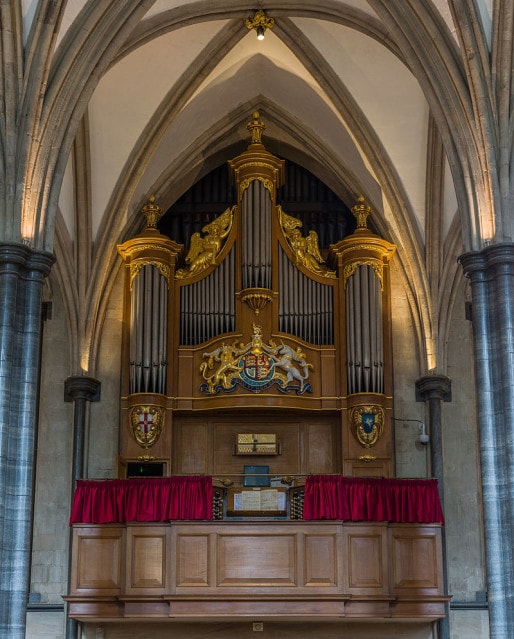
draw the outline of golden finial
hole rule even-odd
[[[365,199],[362,195],[358,197],[358,203],[351,209],[353,214],[357,221],[357,229],[367,229],[367,219],[372,211],[371,207],[365,204]]]
[[[151,195],[149,199],[148,203],[143,207],[142,212],[145,216],[147,221],[145,230],[157,228],[157,223],[162,214],[162,208],[155,204],[155,196]]]
[[[275,22],[273,18],[268,18],[263,10],[257,10],[253,18],[249,17],[246,18],[245,23],[248,29],[255,29],[259,40],[263,40],[264,36],[265,30],[273,28]]]
[[[260,115],[258,111],[255,111],[252,116],[254,118],[247,124],[247,128],[252,137],[251,144],[262,144],[262,135],[266,126],[264,122],[259,119]]]

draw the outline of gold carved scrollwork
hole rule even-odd
[[[244,192],[254,180],[259,180],[263,185],[269,192],[273,202],[275,197],[274,186],[273,181],[270,179],[264,178],[260,176],[254,176],[247,178],[243,179],[240,183],[239,188],[239,195],[241,199]],[[269,168],[269,164],[262,162],[248,162],[245,166],[264,167]]]
[[[130,420],[130,427],[132,435],[140,447],[147,449],[153,446],[158,440],[162,432],[164,424],[164,409],[158,406],[146,404],[132,407],[129,414]]]
[[[317,233],[312,229],[306,237],[302,236],[300,229],[303,223],[299,219],[285,213],[279,205],[278,208],[280,224],[285,237],[295,256],[296,263],[300,264],[313,273],[328,278],[336,278],[336,271],[329,270],[326,266],[319,249]]]
[[[370,448],[375,445],[382,434],[384,426],[384,419],[385,415],[384,410],[381,406],[375,405],[362,405],[351,408],[349,416],[350,420],[350,426],[353,434],[359,443],[366,448]]]
[[[223,245],[223,241],[228,235],[231,229],[236,206],[233,206],[202,228],[203,238],[198,232],[193,234],[191,238],[189,251],[185,259],[187,266],[182,269],[178,269],[176,273],[176,278],[181,279],[201,273],[211,266],[216,265],[216,259]]]
[[[371,267],[375,273],[379,280],[381,285],[381,289],[383,290],[383,269],[382,264],[379,260],[369,259],[367,260],[361,260],[350,263],[345,265],[343,273],[343,284],[345,289],[348,280],[355,272],[359,266],[363,266],[366,265]]]
[[[240,296],[241,300],[246,303],[253,312],[258,316],[260,312],[273,298],[273,291],[263,288],[250,288],[241,291]]]
[[[135,278],[144,267],[148,265],[155,266],[161,274],[166,280],[169,287],[170,273],[170,267],[167,265],[157,260],[141,258],[133,261],[130,265],[130,289],[132,289],[133,282]]]

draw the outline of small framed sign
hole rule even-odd
[[[277,435],[273,433],[262,433],[258,434],[248,433],[239,433],[236,438],[235,453],[238,455],[278,455]]]

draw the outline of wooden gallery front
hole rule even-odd
[[[393,413],[389,264],[396,248],[371,230],[370,208],[360,196],[345,227],[329,213],[323,227],[305,204],[283,197],[286,163],[267,151],[262,141],[264,124],[256,112],[247,127],[252,138],[247,149],[228,163],[234,199],[226,208],[203,216],[191,205],[191,215],[182,214],[181,228],[188,230],[186,241],[162,231],[161,210],[152,197],[144,208],[146,229],[117,248],[125,266],[125,319],[122,410],[117,480],[78,481],[71,516],[73,542],[71,582],[67,599],[69,617],[85,622],[132,620],[285,619],[431,622],[443,617],[448,599],[444,591],[441,535],[443,520],[436,481],[394,478]],[[288,181],[288,194],[309,190]]]

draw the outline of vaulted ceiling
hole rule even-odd
[[[326,182],[350,205],[360,193],[364,193],[396,239],[423,245],[426,223],[428,178],[431,173],[427,151],[430,134],[430,108],[422,89],[378,14],[367,0],[290,5],[265,6],[266,15],[276,21],[260,42],[244,21],[255,14],[255,6],[232,3],[182,3],[158,0],[141,18],[117,51],[93,93],[84,116],[83,159],[82,170],[87,172],[93,239],[107,226],[137,211],[151,192],[165,208],[202,174],[227,159],[222,151],[233,142],[248,137],[245,125],[253,110],[259,109],[267,125],[264,141],[270,149],[286,158],[295,157]],[[70,235],[74,235],[74,196],[73,171],[69,165],[60,199],[60,208]],[[457,209],[451,176],[442,171],[444,182],[442,224],[448,232]],[[80,21],[82,2],[68,2],[59,34],[60,45],[74,21]],[[449,38],[453,25],[445,1],[438,6]]]
[[[43,244],[57,253],[62,280],[84,290],[70,306],[83,299],[90,305],[84,316],[96,314],[102,302],[91,289],[104,290],[118,265],[115,247],[141,225],[139,211],[151,194],[165,211],[197,180],[232,157],[231,151],[249,138],[246,123],[256,109],[267,124],[263,140],[269,151],[306,167],[351,207],[362,193],[374,209],[374,225],[398,247],[398,263],[420,324],[420,343],[429,355],[437,350],[441,291],[453,289],[458,270],[455,256],[492,234],[490,193],[484,186],[471,195],[463,188],[469,175],[482,179],[480,143],[468,125],[474,109],[466,82],[466,56],[462,55],[462,25],[455,29],[454,19],[462,13],[473,18],[476,55],[482,57],[494,33],[492,0],[321,0],[317,3],[284,1],[257,6],[234,0],[224,2],[164,0],[33,2],[23,2],[23,28],[28,58],[36,56],[52,11],[59,17],[48,56],[48,86],[41,128],[51,148],[58,150],[47,201],[56,204],[55,240],[47,230]],[[261,41],[245,22],[260,8],[275,22]],[[24,205],[35,215],[42,191],[35,179]],[[47,168],[40,169],[41,185]]]

